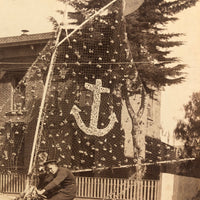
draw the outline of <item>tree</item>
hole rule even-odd
[[[176,129],[175,127],[175,132],[177,139],[181,139],[184,141],[185,145],[185,150],[187,154],[187,156],[192,157],[199,158],[200,156],[200,149],[199,145],[200,139],[200,92],[196,92],[195,94],[194,92],[190,100],[184,107],[185,111],[185,115],[184,120],[180,120],[177,124]]]
[[[174,41],[174,39],[182,35],[181,33],[164,33],[167,23],[172,22],[178,20],[178,18],[173,16],[185,9],[195,5],[197,0],[186,1],[184,0],[176,1],[154,0],[150,1],[145,1],[141,7],[134,13],[131,14],[126,17],[127,21],[127,28],[128,38],[130,42],[134,61],[138,62],[137,67],[139,74],[144,85],[148,89],[150,85],[159,88],[164,86],[169,85],[180,83],[184,80],[184,75],[183,70],[185,66],[184,64],[175,64],[175,66],[170,66],[167,64],[172,64],[177,62],[179,58],[173,57],[169,57],[169,53],[171,52],[171,48],[184,44],[180,41]]]

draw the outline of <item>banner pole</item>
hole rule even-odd
[[[57,51],[58,48],[57,45],[59,41],[60,35],[62,30],[63,29],[59,27],[58,34],[56,39],[55,46],[51,59],[48,72],[47,74],[46,81],[44,86],[42,98],[39,113],[36,128],[35,132],[34,137],[31,154],[30,161],[29,165],[28,174],[26,185],[26,188],[28,188],[30,184],[32,171],[34,166],[33,165],[35,154],[36,147],[39,134],[39,133],[41,122],[44,106],[45,105],[46,95],[48,90],[50,78],[54,68],[54,64],[56,59]]]

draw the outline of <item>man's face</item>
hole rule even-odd
[[[55,164],[48,164],[47,167],[48,171],[53,174],[57,174],[56,173],[58,169],[58,166]]]

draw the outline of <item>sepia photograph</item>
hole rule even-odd
[[[200,0],[10,0],[0,0],[0,159],[0,200],[200,200],[200,24]]]

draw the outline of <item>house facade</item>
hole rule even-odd
[[[16,166],[23,169],[26,165],[27,161],[26,159],[27,155],[24,146],[28,142],[23,142],[30,137],[25,138],[24,139],[25,135],[21,133],[26,129],[25,108],[25,102],[26,91],[25,87],[19,88],[17,86],[21,79],[22,80],[28,69],[35,60],[48,41],[54,37],[54,33],[44,33],[40,34],[35,34],[29,35],[23,34],[19,36],[10,37],[6,37],[0,38],[0,95],[1,93],[0,102],[0,129],[1,133],[0,138],[1,141],[0,146],[1,152],[3,153],[3,157],[6,161],[6,165],[8,168],[12,168]],[[17,159],[17,154],[19,155]]]

